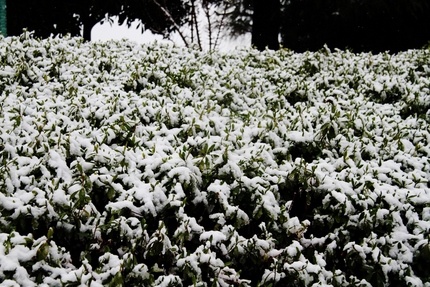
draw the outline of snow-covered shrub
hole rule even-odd
[[[315,53],[296,54],[286,50],[260,52],[250,49],[227,53],[207,53],[159,44],[141,46],[128,42],[85,43],[77,38],[56,38],[38,40],[24,34],[20,37],[1,39],[0,45],[0,279],[5,286],[102,286],[274,286],[429,286],[430,175],[429,50],[417,50],[396,54],[356,54],[325,49]]]

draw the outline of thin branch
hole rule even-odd
[[[209,46],[209,51],[212,51],[212,27],[211,16],[209,10],[208,4],[207,2],[203,2],[202,5],[206,18],[208,22]]]
[[[220,39],[221,33],[221,29],[222,29],[224,24],[223,23],[225,19],[226,15],[226,12],[228,7],[225,4],[224,9],[224,14],[223,12],[222,17],[219,24],[218,31],[215,41],[215,45],[214,43],[215,48],[217,47],[219,39]]]
[[[179,26],[175,21],[169,11],[166,9],[160,4],[159,4],[157,0],[152,0],[154,4],[155,4],[162,10],[166,17],[170,20],[173,25],[175,29],[179,34],[183,41],[187,48],[188,46],[189,48],[189,44],[185,36],[181,31]]]
[[[202,47],[200,36],[199,27],[198,28],[199,22],[198,24],[197,18],[195,6],[195,0],[193,0],[192,3],[192,13],[193,21],[195,26],[197,39],[198,45],[200,50],[203,50]]]
[[[191,43],[194,43],[194,18],[195,17],[191,16],[190,28],[191,32]]]

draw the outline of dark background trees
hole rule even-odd
[[[52,34],[64,34],[69,33],[73,35],[80,35],[80,30],[79,23],[71,11],[70,7],[73,1],[67,1],[43,0],[39,1],[23,0],[7,0],[7,25],[8,35],[20,35],[24,28],[35,32],[36,35],[40,37],[47,37]]]
[[[8,17],[7,22],[9,35],[20,35],[24,28],[34,32],[37,37],[48,37],[52,34],[65,34],[69,33],[73,36],[80,36],[83,29],[82,34],[85,40],[91,40],[91,29],[98,23],[102,21],[112,21],[112,16],[119,16],[119,24],[127,23],[129,26],[134,20],[139,19],[144,27],[156,33],[166,35],[174,29],[174,23],[182,25],[190,7],[184,2],[180,0],[87,0],[61,1],[51,0],[7,0],[7,9]]]
[[[281,27],[282,45],[296,51],[315,50],[319,49],[326,43],[328,47],[342,49],[349,48],[356,52],[364,51],[381,52],[385,51],[396,52],[412,48],[420,48],[430,40],[430,2],[425,0],[291,0],[285,3],[284,8]]]
[[[264,50],[267,46],[267,48],[276,50],[279,49],[279,36],[281,20],[281,5],[280,0],[254,0],[253,2],[254,12],[252,18],[252,43],[258,50]]]
[[[308,50],[314,51],[322,48],[325,44],[330,48],[350,49],[356,52],[366,51],[379,52],[386,51],[395,52],[413,48],[420,48],[428,43],[430,37],[430,1],[426,0],[281,0],[280,12],[281,16],[280,30],[281,46],[300,52]],[[251,31],[250,28],[260,23],[253,19],[264,7],[256,5],[270,5],[270,0],[230,0],[229,21],[227,27],[233,36]],[[260,49],[264,46],[270,46],[270,32],[266,29],[264,35],[266,43],[262,45],[253,40],[253,44]],[[266,16],[267,21],[271,18]]]
[[[185,26],[191,28],[191,39],[195,35],[201,49],[201,41],[196,9],[198,3],[209,18],[209,4],[220,8],[215,14],[221,22],[218,26],[236,36],[245,33],[252,33],[252,45],[261,50],[266,48],[279,49],[279,39],[282,46],[296,51],[317,50],[326,45],[330,48],[350,49],[356,52],[365,51],[379,52],[388,50],[394,52],[414,48],[420,48],[430,40],[430,1],[426,0],[218,0],[85,0],[66,1],[45,0],[7,0],[8,20],[8,35],[21,35],[23,27],[34,32],[36,36],[47,37],[51,35],[69,33],[73,36],[80,35],[82,30],[84,38],[90,40],[92,26],[101,21],[112,21],[113,16],[118,16],[119,24],[127,23],[129,25],[135,20],[141,20],[141,29],[148,29],[155,33],[168,37],[172,31],[179,31]],[[185,43],[187,43],[184,34],[180,33]],[[209,31],[213,32],[210,24]]]

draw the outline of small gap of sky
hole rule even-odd
[[[172,40],[165,39],[160,35],[156,35],[146,29],[142,34],[141,27],[137,28],[139,22],[135,20],[129,28],[125,23],[123,25],[119,25],[117,19],[114,19],[113,24],[107,23],[102,24],[98,23],[93,27],[91,36],[93,41],[121,40],[126,39],[140,43],[151,43],[155,41],[162,42],[174,43],[177,45],[184,45],[179,35],[173,35]],[[250,44],[250,35],[245,35],[236,39],[228,39],[228,37],[222,37],[220,40],[220,44],[218,48],[221,51],[229,51],[237,48],[249,46]]]

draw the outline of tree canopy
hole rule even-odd
[[[420,48],[430,40],[430,2],[426,0],[117,0],[82,0],[68,1],[46,0],[7,0],[8,17],[7,22],[8,35],[20,35],[24,28],[35,32],[35,36],[46,37],[51,35],[69,33],[73,36],[83,35],[86,40],[90,40],[92,27],[102,21],[112,21],[113,16],[118,16],[119,24],[130,24],[136,20],[140,20],[142,32],[145,28],[155,33],[168,37],[172,31],[178,31],[186,44],[185,35],[179,31],[186,26],[190,27],[192,40],[195,35],[201,49],[200,31],[197,7],[202,7],[209,23],[208,33],[212,33],[210,16],[221,19],[216,28],[227,30],[234,36],[252,32],[252,45],[261,50],[266,48],[279,49],[279,38],[282,46],[298,51],[317,50],[326,45],[331,48],[349,48],[355,51],[370,51],[377,52],[389,50],[395,52],[412,48]],[[210,6],[220,8],[214,14],[209,14]]]
[[[17,35],[21,34],[24,28],[35,32],[35,35],[41,37],[47,37],[53,34],[64,34],[69,33],[74,36],[79,36],[83,28],[83,36],[86,40],[90,40],[92,27],[101,21],[112,21],[112,16],[119,16],[119,24],[127,23],[129,25],[136,19],[140,20],[144,27],[156,33],[166,35],[174,29],[175,24],[182,25],[189,10],[189,6],[186,1],[178,0],[125,0],[121,1],[109,0],[81,0],[67,1],[45,0],[7,0],[8,14],[8,30],[10,35]]]
[[[430,40],[430,3],[426,0],[319,0],[292,0],[285,3],[281,27],[282,45],[297,51],[318,50],[325,44],[332,48],[338,48],[342,49],[349,48],[356,52],[365,51],[382,52],[387,50],[395,52],[412,48],[420,48]]]
[[[267,46],[267,48],[275,50],[279,49],[279,35],[281,16],[280,9],[281,7],[280,0],[254,0],[254,11],[252,19],[253,23],[252,28],[252,43],[258,50],[264,50]]]
[[[280,31],[281,45],[299,52],[320,50],[326,44],[329,48],[351,49],[356,52],[365,51],[381,52],[386,51],[396,52],[412,48],[420,48],[430,40],[430,2],[426,0],[281,0],[280,11]],[[250,32],[256,24],[261,28],[259,22],[254,20],[264,9],[271,5],[271,1],[251,0],[230,0],[229,3],[227,27],[231,35],[235,36]],[[265,46],[269,46],[269,35],[277,26],[271,28],[265,27],[263,36],[267,37]],[[262,25],[267,25],[271,16],[265,16]]]
[[[27,0],[7,0],[7,27],[9,36],[20,35],[24,29],[33,30],[38,37],[47,37],[53,34],[64,34],[69,33],[72,35],[79,35],[80,33],[79,23],[70,8],[73,4],[73,1],[69,1],[41,0],[37,1]]]

